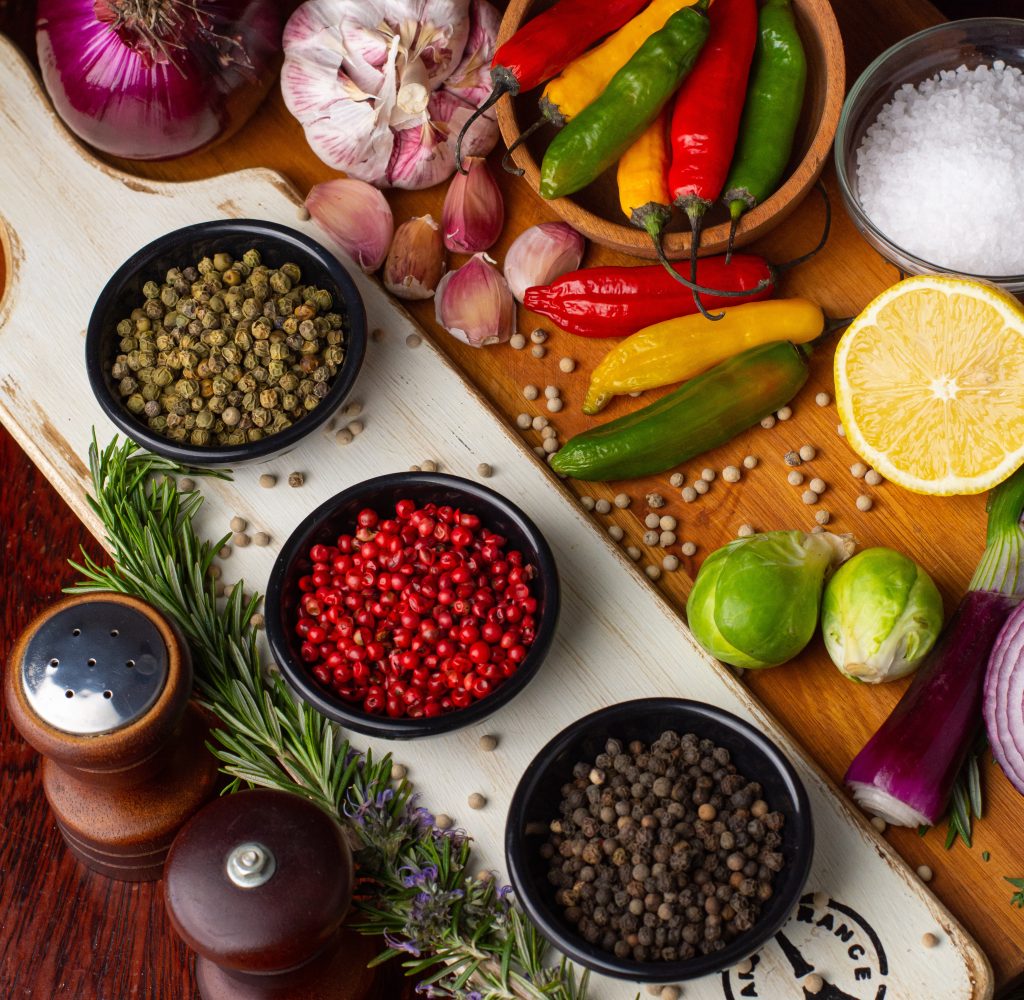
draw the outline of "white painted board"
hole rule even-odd
[[[434,458],[446,472],[472,477],[481,460],[494,465],[493,486],[527,511],[552,544],[561,575],[563,607],[557,638],[539,675],[512,703],[478,727],[414,743],[384,745],[410,767],[410,776],[429,808],[454,816],[478,842],[480,866],[501,870],[505,812],[516,782],[535,752],[569,722],[597,708],[637,696],[676,695],[711,702],[756,723],[785,749],[807,785],[816,825],[816,852],[808,886],[809,902],[795,913],[784,933],[836,990],[821,995],[859,1000],[984,1000],[992,994],[991,970],[974,941],[731,675],[697,648],[681,619],[594,523],[582,513],[545,467],[427,340],[412,349],[405,338],[422,332],[376,282],[351,269],[365,301],[370,326],[385,332],[370,344],[354,398],[363,401],[365,432],[345,448],[320,431],[285,457],[240,470],[233,483],[209,483],[202,528],[218,537],[236,513],[280,543],[308,512],[335,493],[363,479]],[[89,158],[55,120],[21,56],[0,37],[0,242],[13,273],[0,306],[0,418],[94,533],[99,528],[84,502],[87,449],[94,426],[102,443],[115,432],[91,396],[82,358],[85,327],[95,299],[108,277],[134,250],[173,228],[223,216],[247,216],[293,225],[330,246],[313,224],[297,222],[297,198],[285,179],[269,171],[247,171],[194,184],[154,184],[119,174]],[[792,962],[773,941],[759,954],[754,971],[744,977],[732,972],[686,985],[691,1000],[751,997],[801,1000],[805,995]],[[225,564],[225,579],[244,578],[262,592],[277,547],[238,549]],[[628,984],[596,978],[590,991],[594,1000],[626,1000],[637,992]],[[479,753],[476,740],[486,731],[502,738],[498,752]],[[488,807],[473,813],[464,803],[472,790],[486,794]],[[280,485],[268,491],[256,483],[262,471],[278,472]],[[295,490],[284,483],[292,469],[305,472],[305,486]],[[938,935],[940,945],[928,951],[920,942],[926,931]]]

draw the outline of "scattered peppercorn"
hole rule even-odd
[[[523,430],[531,429],[530,428],[532,424],[532,419],[530,415],[526,413],[521,413],[517,415],[516,420],[517,427]]]
[[[788,406],[784,406],[777,411],[776,415],[778,420],[785,421],[791,418],[792,414],[792,409]]]
[[[661,575],[661,569],[657,566],[652,564],[645,567],[645,573],[647,577],[653,581],[659,579]]]
[[[646,528],[653,529],[659,528],[661,519],[660,516],[654,513],[648,513],[645,517],[644,522]]]
[[[873,501],[870,496],[864,494],[857,496],[855,503],[857,509],[863,512],[869,511],[873,506]]]
[[[222,559],[226,559],[230,557],[232,553],[232,548],[228,545],[223,545],[218,551],[218,556]]]
[[[186,493],[193,492],[196,488],[196,483],[191,477],[182,477],[179,481],[178,488],[181,492]]]
[[[628,494],[620,493],[615,496],[613,501],[616,507],[620,509],[627,509],[631,504],[631,498]]]
[[[939,942],[939,938],[934,933],[926,932],[922,937],[922,943],[924,947],[930,949],[936,947]]]
[[[698,494],[695,488],[691,486],[687,486],[681,492],[681,498],[687,503],[693,503],[697,498]]]
[[[668,531],[672,531],[676,529],[678,525],[677,519],[673,516],[669,515],[662,515],[658,521],[658,526],[663,530]]]
[[[287,480],[289,486],[295,488],[303,486],[305,481],[303,472],[294,471],[290,473]]]
[[[264,615],[257,612],[252,615],[249,620],[249,624],[254,628],[258,630],[263,629],[265,622]]]
[[[642,554],[641,550],[637,547],[632,545],[626,547],[626,554],[634,561],[638,561]]]
[[[348,429],[353,436],[357,436],[362,433],[364,429],[364,423],[360,420],[353,420],[348,424]]]
[[[421,463],[421,468],[424,473],[436,473],[438,470],[438,463],[430,458]]]
[[[884,481],[882,476],[875,469],[869,469],[865,474],[864,479],[867,484],[873,486],[878,486]]]
[[[483,462],[478,464],[477,469],[477,474],[482,478],[490,478],[493,474],[493,468],[489,463]]]
[[[540,391],[536,385],[528,384],[523,387],[523,395],[527,400],[532,401],[536,400],[539,397]]]
[[[701,470],[701,479],[708,483],[715,481],[716,476],[715,470],[708,467]]]
[[[758,464],[758,457],[751,455],[749,455],[744,457],[742,464],[748,470],[755,468]]]
[[[535,342],[531,348],[531,355],[536,359],[541,359],[545,357],[547,352],[546,348],[541,344]]]
[[[669,478],[669,484],[673,487],[678,488],[682,487],[685,480],[683,473],[675,472]]]
[[[933,877],[932,869],[926,865],[921,865],[916,870],[918,877],[924,882],[930,882]]]
[[[531,332],[530,337],[531,342],[538,345],[546,342],[548,338],[548,332],[541,328],[536,328]]]
[[[665,498],[659,493],[655,492],[646,493],[645,500],[647,506],[653,510],[659,509],[665,506]]]
[[[697,548],[696,544],[691,541],[687,541],[681,544],[681,551],[684,556],[691,557],[695,554]]]
[[[232,446],[254,442],[284,430],[320,405],[344,359],[346,317],[334,309],[330,292],[301,283],[301,270],[293,262],[269,269],[253,248],[236,261],[227,252],[204,258],[195,265],[167,270],[162,286],[152,279],[143,285],[144,302],[117,325],[119,349],[110,371],[126,407],[158,435],[194,446]]]
[[[340,428],[335,434],[335,441],[340,445],[345,445],[349,444],[354,440],[354,436],[348,428]]]
[[[611,504],[606,498],[599,498],[595,504],[595,510],[600,514],[608,514],[611,510]]]
[[[828,524],[831,518],[830,512],[826,510],[820,510],[815,513],[815,520],[817,524],[822,525]]]
[[[545,398],[549,400],[557,398],[560,396],[560,389],[552,384],[545,387],[544,392]]]
[[[446,814],[441,813],[436,815],[434,821],[436,827],[441,831],[449,829],[453,826],[453,821],[451,817]]]
[[[243,518],[237,515],[231,518],[229,525],[231,532],[244,532],[248,526],[248,522]]]
[[[742,524],[737,531],[737,537],[743,538],[752,536],[755,532],[753,527],[748,524]]]
[[[677,541],[677,537],[675,531],[664,530],[660,532],[658,543],[661,547],[666,548],[672,545]]]
[[[728,483],[735,483],[739,481],[741,477],[741,474],[739,468],[733,465],[728,465],[722,471],[722,479]]]
[[[806,992],[813,996],[821,992],[824,986],[824,980],[819,974],[811,972],[803,981],[803,987]]]
[[[654,530],[648,530],[643,533],[642,539],[645,545],[653,546],[658,544],[660,536],[658,532]]]
[[[797,451],[791,450],[785,454],[784,459],[786,466],[799,466],[803,461],[800,455]]]
[[[261,531],[262,532],[256,532],[252,537],[253,544],[260,547],[264,547],[270,544],[271,539],[269,534]]]
[[[887,826],[885,821],[880,817],[876,816],[871,818],[871,824],[878,833],[884,833]]]
[[[826,491],[827,487],[826,483],[820,478],[815,477],[808,484],[808,489],[819,495],[823,494]]]
[[[393,763],[391,769],[391,778],[396,781],[400,781],[406,778],[408,773],[408,769],[405,765],[398,763]]]
[[[799,448],[799,456],[804,461],[811,461],[815,459],[817,453],[815,448],[809,444],[805,444]]]
[[[853,477],[859,479],[863,479],[868,471],[868,467],[862,462],[855,462],[850,467],[850,472]]]
[[[549,425],[549,419],[542,415],[537,415],[532,418],[532,426],[534,430],[540,431]]]
[[[676,556],[671,554],[665,556],[662,561],[662,568],[669,572],[673,572],[679,568],[679,558]]]
[[[831,402],[831,395],[825,392],[819,392],[815,397],[816,404],[821,407],[827,407]]]
[[[479,747],[482,752],[491,752],[495,750],[498,744],[497,738],[492,735],[482,735],[479,739]]]
[[[478,810],[483,808],[487,805],[487,800],[485,796],[478,792],[473,792],[468,796],[467,803],[471,809]]]
[[[410,348],[418,348],[422,343],[422,337],[414,332],[406,336],[406,345]]]
[[[678,961],[716,952],[754,926],[765,902],[772,897],[774,879],[783,866],[782,843],[783,814],[766,810],[760,818],[753,816],[753,803],[761,801],[762,787],[739,774],[727,750],[695,735],[667,731],[651,744],[610,739],[592,763],[576,763],[570,780],[562,786],[559,812],[539,853],[548,860],[548,878],[566,918],[586,941],[618,956],[639,961]]]
[[[774,427],[776,423],[776,417],[773,415],[768,415],[760,420],[760,426],[765,429],[770,429]]]
[[[557,397],[547,399],[546,407],[548,411],[554,413],[559,412],[563,409],[564,403],[562,399]]]
[[[584,495],[580,497],[580,503],[587,511],[594,511],[597,502],[592,497]]]
[[[509,342],[511,348],[515,350],[523,350],[526,344],[526,339],[524,335],[518,333],[511,335]]]
[[[235,532],[232,536],[232,542],[235,546],[244,548],[250,544],[251,540],[250,536],[244,532]]]
[[[803,473],[793,468],[787,475],[787,480],[790,485],[797,486],[801,485],[804,481],[805,478]]]
[[[618,542],[622,540],[624,536],[624,530],[618,525],[612,524],[608,526],[608,534],[614,541]]]
[[[564,373],[571,373],[575,370],[577,363],[575,360],[569,357],[562,357],[559,362],[559,369]]]
[[[804,504],[812,505],[818,502],[819,494],[813,490],[807,488],[803,493],[801,498]]]
[[[695,481],[693,487],[697,494],[704,495],[710,490],[709,482],[702,478]]]

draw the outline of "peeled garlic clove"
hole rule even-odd
[[[462,253],[476,253],[492,246],[501,233],[504,220],[504,212],[502,194],[482,157],[468,157],[464,161],[467,173],[456,172],[451,181],[445,199],[442,212],[442,224],[445,246],[452,251]]]
[[[388,291],[400,298],[417,300],[431,298],[444,272],[444,247],[439,225],[428,215],[411,219],[399,226],[395,233],[385,264],[383,278],[384,284]]]
[[[532,226],[517,237],[510,247],[505,257],[504,274],[516,299],[522,303],[527,288],[538,285],[546,285],[563,275],[578,268],[584,252],[585,242],[582,236],[565,222],[553,222]]]
[[[480,347],[509,340],[516,330],[516,309],[514,299],[505,279],[495,266],[493,259],[483,253],[477,253],[462,267],[445,275],[438,285],[435,297],[436,320],[452,335],[471,346]]]
[[[369,183],[351,178],[341,178],[319,184],[311,189],[306,199],[306,207],[312,217],[358,264],[364,272],[371,273],[377,270],[387,255],[394,229],[392,212],[382,193]]]

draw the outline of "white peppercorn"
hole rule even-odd
[[[677,537],[675,532],[670,530],[663,530],[659,536],[659,545],[664,548],[668,547],[676,543]]]
[[[845,429],[841,423],[837,425],[837,434],[841,437],[845,437]]]
[[[187,493],[193,492],[196,488],[196,483],[191,477],[183,476],[178,482],[178,488],[180,492]]]
[[[400,781],[406,778],[408,774],[408,770],[405,764],[393,763],[391,769],[391,778],[396,781]]]
[[[884,481],[882,476],[875,469],[869,469],[865,474],[864,479],[867,484],[873,486],[878,486]]]
[[[703,478],[695,481],[692,488],[700,495],[706,494],[710,488],[709,483]]]
[[[550,455],[558,451],[559,449],[559,445],[556,437],[552,436],[543,439],[541,447],[545,454]]]
[[[248,522],[243,518],[237,515],[235,515],[231,520],[229,525],[231,532],[244,532],[248,526]]]
[[[628,508],[631,503],[631,498],[628,494],[620,493],[614,497],[614,503],[617,508],[624,509]]]
[[[681,551],[684,556],[689,557],[693,556],[695,553],[697,548],[696,544],[691,541],[686,541],[681,546]]]
[[[533,344],[544,344],[548,338],[548,332],[541,328],[535,328],[530,335],[530,339]]]
[[[585,495],[580,497],[580,503],[587,511],[593,511],[596,505],[594,498]]]
[[[715,470],[708,467],[701,470],[701,479],[709,483],[713,481],[716,477]]]
[[[274,474],[268,473],[260,474],[259,481],[259,485],[263,488],[273,488],[276,484],[277,478]]]
[[[784,461],[787,466],[799,466],[803,461],[799,453],[794,450],[790,450],[784,456]]]
[[[801,485],[804,481],[804,474],[794,469],[789,472],[787,476],[787,480],[790,485],[797,486]]]
[[[523,388],[522,392],[525,399],[531,401],[535,400],[539,397],[540,391],[536,385],[530,384],[526,384]]]
[[[662,568],[669,572],[673,572],[677,570],[679,566],[679,558],[673,554],[669,554],[664,557],[662,561]]]
[[[511,335],[509,342],[510,347],[515,350],[522,350],[526,344],[526,340],[525,336],[519,333]]]
[[[357,436],[364,431],[364,423],[359,420],[355,420],[349,423],[348,428],[350,432],[353,436]]]
[[[626,546],[626,553],[632,560],[637,561],[641,557],[642,553],[638,547],[632,545]]]
[[[445,830],[450,829],[453,825],[453,821],[451,817],[444,813],[435,815],[434,824],[440,830]]]
[[[493,474],[493,467],[488,463],[482,462],[477,465],[477,473],[482,478],[490,478]]]
[[[218,551],[218,557],[222,559],[228,559],[232,554],[232,548],[228,545],[223,545]]]
[[[624,536],[624,530],[618,525],[612,524],[608,526],[608,534],[614,541],[618,542],[622,540]]]
[[[874,829],[879,833],[884,833],[887,827],[886,822],[880,817],[876,816],[871,818],[870,822]]]
[[[728,483],[735,483],[739,481],[741,477],[739,468],[733,465],[728,465],[722,471],[722,479]]]
[[[825,528],[820,525],[816,525],[811,528],[811,534],[820,534],[825,532]]]
[[[850,472],[853,477],[859,479],[863,479],[868,471],[868,467],[862,462],[855,462],[850,467]]]
[[[659,995],[659,1000],[678,1000],[682,996],[680,987],[673,985],[663,987]]]
[[[545,458],[547,454],[542,446],[538,445],[533,447],[533,450],[535,454],[542,458]]]
[[[407,336],[405,341],[407,346],[410,348],[416,348],[420,346],[422,342],[422,338],[416,333],[412,333]]]
[[[532,423],[532,419],[530,415],[526,413],[519,413],[516,418],[516,425],[521,429],[525,430],[530,428]]]
[[[670,515],[663,515],[659,520],[658,524],[662,530],[672,531],[676,529],[678,525],[677,519]]]
[[[644,519],[644,523],[647,528],[655,529],[660,526],[660,516],[654,513],[648,513]]]
[[[542,439],[553,438],[557,437],[557,431],[553,426],[549,425],[541,428],[541,435]]]
[[[799,456],[804,461],[811,461],[815,459],[817,453],[815,448],[808,444],[804,444],[799,449]]]
[[[604,498],[601,498],[596,501],[595,506],[597,513],[602,514],[608,514],[611,509],[611,505],[608,500]]]
[[[645,500],[649,508],[653,510],[659,509],[665,506],[665,501],[663,496],[660,493],[652,492],[645,495]]]
[[[825,492],[827,488],[827,484],[820,477],[815,477],[809,482],[808,487],[809,489],[819,495],[819,496]]]
[[[801,499],[805,504],[812,505],[818,502],[819,496],[815,491],[808,489],[803,492]]]
[[[691,486],[686,486],[681,492],[681,497],[685,503],[693,503],[697,498],[698,494],[695,488]]]
[[[817,524],[824,525],[829,523],[831,516],[829,511],[825,510],[820,510],[815,513],[815,520]]]
[[[817,973],[811,972],[803,981],[803,987],[806,992],[813,996],[821,992],[824,986],[824,979]]]
[[[549,411],[554,413],[559,412],[563,409],[564,403],[561,398],[555,397],[547,400],[546,406]]]
[[[758,458],[753,455],[748,455],[744,457],[742,464],[744,468],[750,470],[754,468],[758,465]]]
[[[784,406],[777,411],[776,415],[778,420],[785,421],[791,418],[792,414],[792,409],[788,406]]]
[[[815,399],[816,404],[821,407],[827,407],[831,402],[831,395],[825,392],[820,392],[816,394]]]
[[[338,430],[335,434],[335,442],[340,445],[345,445],[349,444],[354,440],[354,436],[350,430],[346,427]]]
[[[577,363],[573,358],[565,356],[561,358],[559,362],[559,369],[564,373],[571,373],[575,370]]]
[[[433,460],[429,459],[421,462],[421,468],[423,472],[430,473],[436,473],[438,470],[438,463]]]
[[[939,942],[939,938],[932,932],[926,932],[922,937],[922,945],[927,948],[933,948],[937,946]]]
[[[755,532],[752,526],[748,524],[742,524],[737,531],[737,537],[743,538],[752,536]]]
[[[659,540],[659,533],[653,530],[648,530],[643,533],[642,539],[645,545],[652,546],[657,545]]]
[[[761,419],[760,426],[765,429],[770,429],[774,427],[776,423],[776,417],[773,415],[769,415]]]
[[[487,799],[482,793],[474,792],[468,796],[467,801],[469,807],[476,810],[481,809],[487,804]]]
[[[549,385],[544,388],[544,395],[546,399],[554,399],[560,397],[560,390],[557,386]]]
[[[661,574],[661,570],[657,565],[650,564],[645,567],[645,573],[648,578],[652,580],[656,580],[660,578]]]
[[[923,882],[928,882],[932,880],[933,876],[933,871],[928,865],[921,865],[916,869],[916,873]]]
[[[547,352],[546,348],[543,345],[535,343],[531,348],[531,355],[536,359],[540,359],[544,358]]]
[[[497,738],[492,735],[486,734],[479,737],[479,748],[484,752],[491,752],[495,750],[498,744]]]
[[[542,415],[533,416],[531,424],[534,430],[540,431],[549,425],[549,419]]]
[[[857,497],[855,503],[857,509],[863,512],[871,510],[873,503],[872,497],[862,494]]]
[[[679,472],[675,472],[669,478],[669,484],[673,487],[678,488],[682,487],[683,483],[685,482],[685,478],[683,474]]]
[[[258,630],[264,629],[265,619],[262,613],[257,612],[252,614],[249,620],[250,626]]]

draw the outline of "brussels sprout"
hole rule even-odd
[[[822,631],[828,653],[841,672],[849,678],[868,683],[879,683],[901,678],[916,669],[933,645],[942,629],[943,613],[941,598],[931,578],[912,560],[895,550],[879,547],[862,551],[839,569],[826,586],[822,606]]]
[[[810,534],[795,530],[770,532],[739,539],[710,554],[698,574],[687,605],[688,622],[695,638],[713,656],[736,667],[755,668],[775,666],[792,658],[804,648],[816,628],[825,573],[849,557],[853,542],[830,533]]]

